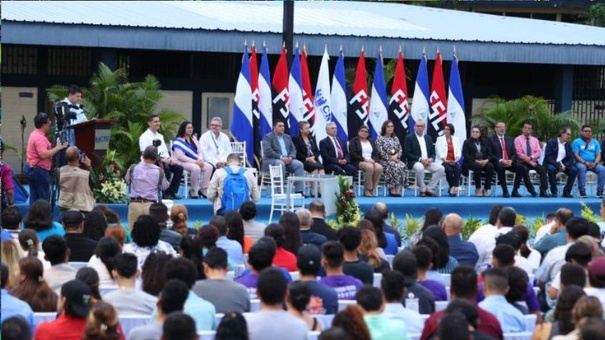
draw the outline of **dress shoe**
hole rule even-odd
[[[543,198],[547,198],[551,197],[550,194],[546,193],[548,192],[542,191],[544,192],[540,192],[539,196]]]
[[[198,191],[198,195],[206,199],[207,199],[207,197],[205,193],[200,190]]]
[[[530,196],[534,197],[538,197],[538,193],[535,191],[533,191],[529,193],[532,195]]]
[[[602,198],[604,197],[603,193],[603,189],[598,189],[597,192],[597,196],[598,198]]]
[[[310,196],[305,195],[303,191],[297,191],[299,192],[295,192],[295,193],[300,195],[304,198],[308,198]]]
[[[199,195],[192,195],[192,194],[191,190],[188,195],[189,199],[199,199]]]
[[[505,198],[510,198],[511,197],[509,193],[510,192],[504,192],[502,196]]]
[[[169,200],[178,200],[182,199],[182,197],[177,195],[167,194],[162,198]]]
[[[562,197],[567,198],[573,198],[574,196],[570,193],[564,193],[562,196]]]
[[[579,197],[582,198],[587,198],[587,195],[585,191],[580,191]]]
[[[364,190],[364,196],[367,197],[374,197],[374,195],[371,190]]]
[[[425,193],[426,196],[431,197],[435,197],[437,196],[436,193],[431,190],[427,190]]]
[[[514,190],[512,193],[512,197],[518,197],[516,198],[522,197],[517,190]]]

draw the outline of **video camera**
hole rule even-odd
[[[54,106],[54,111],[56,119],[57,127],[57,131],[62,131],[65,127],[69,126],[70,121],[77,118],[77,114],[70,109],[75,108],[77,109],[77,106],[71,105],[67,102],[56,100]]]

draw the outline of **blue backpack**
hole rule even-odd
[[[221,210],[222,212],[230,210],[237,210],[243,202],[249,199],[249,188],[247,180],[244,175],[246,168],[240,168],[238,173],[233,173],[230,166],[223,167],[228,174],[223,183],[223,194],[221,200],[222,205]]]

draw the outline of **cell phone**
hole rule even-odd
[[[81,151],[79,155],[79,162],[82,163],[86,160],[86,156],[85,152]]]

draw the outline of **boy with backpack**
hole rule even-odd
[[[240,155],[236,153],[232,153],[227,158],[227,166],[216,170],[209,184],[207,195],[208,199],[213,202],[215,215],[221,215],[230,210],[238,210],[240,206],[244,201],[250,200],[257,202],[260,197],[260,191],[255,177],[253,173],[240,165]]]

